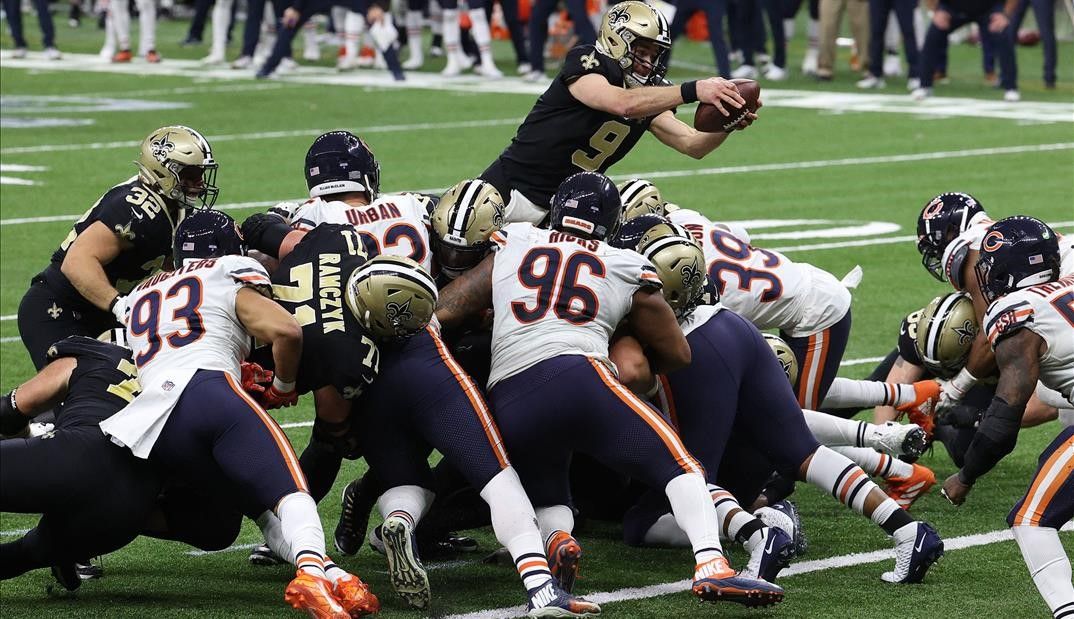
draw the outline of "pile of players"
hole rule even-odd
[[[1039,420],[1070,410],[1074,376],[1074,249],[1040,220],[1016,216],[992,223],[969,195],[944,194],[927,204],[919,220],[919,247],[929,270],[964,292],[935,299],[907,329],[891,372],[912,382],[854,381],[835,377],[850,330],[850,291],[860,273],[843,278],[750,244],[748,232],[665,202],[652,184],[636,178],[617,187],[600,173],[582,172],[566,178],[552,197],[547,225],[507,221],[500,191],[483,180],[463,180],[441,196],[380,193],[380,167],[364,141],[343,130],[323,134],[311,144],[303,164],[311,199],[250,216],[241,225],[212,207],[216,163],[205,137],[186,127],[164,127],[143,141],[137,176],[111,189],[75,226],[19,306],[20,332],[40,373],[2,398],[0,433],[17,435],[39,411],[55,410],[55,427],[47,436],[0,441],[0,510],[44,514],[37,528],[0,548],[0,578],[47,566],[70,589],[79,585],[78,563],[148,534],[212,550],[233,542],[243,515],[257,521],[267,542],[251,559],[291,562],[298,572],[285,589],[287,603],[320,617],[357,617],[377,611],[380,603],[364,583],[328,558],[316,504],[328,494],[344,459],[365,458],[370,472],[347,485],[334,537],[338,551],[353,555],[363,543],[374,504],[384,522],[367,536],[385,554],[393,589],[414,608],[429,608],[432,588],[421,558],[424,549],[467,542],[445,532],[490,523],[523,582],[531,617],[594,617],[601,609],[572,593],[584,547],[571,533],[591,485],[619,495],[623,476],[640,488],[618,514],[627,544],[686,546],[694,552],[693,593],[703,600],[769,606],[785,596],[775,578],[806,547],[796,508],[785,499],[797,480],[812,483],[893,536],[896,559],[884,582],[918,583],[944,550],[939,534],[905,510],[935,482],[915,460],[935,431],[962,469],[944,483],[945,495],[959,505],[977,479],[1012,449],[1027,404]],[[1034,579],[1053,608],[1064,609],[1070,568],[1055,530],[1071,515],[1074,432],[1068,426],[1045,452],[1035,481],[1010,518]],[[317,412],[310,442],[299,457],[266,409],[290,406],[310,392]],[[889,405],[923,425],[852,421],[814,410],[851,411]],[[723,539],[743,544],[750,560],[736,572],[723,555]],[[981,405],[979,384],[998,367],[999,380]],[[124,346],[85,337],[117,331]],[[434,472],[428,462],[433,449],[445,456]],[[885,477],[886,493],[869,476]]]

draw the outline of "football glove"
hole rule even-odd
[[[267,410],[293,406],[297,403],[298,395],[295,387],[295,383],[284,383],[278,378],[273,378],[272,384],[259,396],[259,403]]]
[[[949,409],[960,404],[966,394],[979,380],[964,367],[956,376],[949,381],[941,381],[941,395],[936,409],[937,415],[941,415]]]
[[[275,258],[279,258],[279,249],[284,239],[291,230],[284,218],[280,215],[273,213],[255,213],[242,222],[241,231],[248,247],[264,253]]]
[[[265,392],[266,388],[270,385],[274,377],[273,371],[262,368],[259,364],[252,362],[241,362],[241,384],[243,389],[252,396],[257,397]]]
[[[983,409],[964,403],[959,403],[946,409],[943,415],[939,417],[937,423],[944,425],[948,425],[957,428],[972,428],[977,427],[981,419],[983,413]]]
[[[122,295],[117,295],[112,301],[109,308],[118,323],[122,325],[126,325],[126,319],[129,314],[130,310],[127,303],[127,297]]]

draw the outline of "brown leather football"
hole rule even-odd
[[[706,132],[728,132],[733,131],[748,112],[756,112],[760,93],[760,86],[755,80],[743,79],[734,79],[733,82],[746,103],[742,108],[734,108],[725,101],[724,106],[728,109],[729,115],[722,114],[714,105],[706,103],[699,103],[694,116],[694,128],[699,131]]]

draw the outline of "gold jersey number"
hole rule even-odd
[[[571,160],[574,165],[587,171],[597,171],[608,158],[615,153],[630,133],[630,127],[619,121],[609,120],[599,127],[589,141],[589,145],[595,152],[591,155],[583,149],[576,150],[572,155]]]

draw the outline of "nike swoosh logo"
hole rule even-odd
[[[769,554],[772,552],[774,543],[774,534],[770,533],[768,543],[764,553]]]
[[[918,543],[915,547],[915,552],[920,552],[921,550],[926,537],[924,533],[923,533]]]

